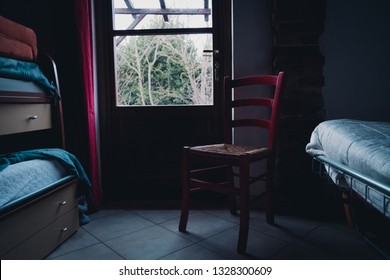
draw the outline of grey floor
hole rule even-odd
[[[236,249],[238,230],[238,217],[232,216],[228,210],[191,211],[186,234],[178,231],[178,225],[180,213],[178,210],[102,210],[90,215],[91,221],[82,227],[64,243],[47,257],[47,259],[84,260],[112,260],[135,259],[142,260],[165,259],[187,260],[192,259],[206,260],[243,259],[266,259],[275,260],[296,259],[300,260],[321,259],[383,259],[382,255],[365,241],[357,232],[340,223],[326,223],[297,217],[283,216],[276,216],[276,226],[270,226],[265,221],[264,213],[259,211],[251,213],[250,229],[247,254],[243,255],[237,253]]]

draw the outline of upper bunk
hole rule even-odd
[[[0,133],[0,153],[12,152],[24,149],[40,147],[65,147],[61,100],[57,69],[55,62],[51,57],[38,51],[36,37],[33,30],[0,16]]]

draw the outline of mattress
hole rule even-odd
[[[2,171],[0,173],[0,209],[27,198],[33,195],[56,182],[69,175],[68,173],[57,160],[53,159],[48,160],[38,159],[34,159],[10,165]]]
[[[337,120],[331,120],[322,122],[313,130],[310,141],[306,147],[306,152],[312,156],[326,162],[325,166],[328,174],[337,185],[347,188],[351,188],[373,206],[382,212],[388,217],[390,216],[390,123],[384,122],[363,121],[347,119],[341,119]]]
[[[44,94],[45,92],[44,88],[35,83],[31,81],[27,81],[12,79],[10,78],[0,77],[0,90],[2,91],[13,92],[34,93],[40,93]]]
[[[0,77],[12,79],[7,82],[11,82],[13,78],[13,80],[19,80],[33,82],[42,87],[51,95],[56,98],[59,98],[58,94],[57,89],[52,81],[49,81],[40,68],[38,64],[31,62],[13,59],[0,56]],[[1,89],[2,84],[0,84],[0,91]]]
[[[19,163],[26,162],[39,159],[42,160],[55,160],[60,163],[62,168],[68,172],[69,174],[78,178],[80,182],[78,190],[78,195],[83,196],[87,198],[91,198],[91,184],[87,175],[85,172],[83,167],[79,161],[76,156],[62,149],[56,148],[48,148],[44,149],[40,149],[28,150],[11,153],[0,155],[0,172],[4,172],[7,168],[12,168],[12,165]]]

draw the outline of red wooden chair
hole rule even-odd
[[[232,214],[236,213],[235,197],[239,195],[240,225],[237,249],[239,253],[245,253],[248,238],[250,197],[250,185],[259,180],[266,181],[265,191],[262,195],[266,194],[265,208],[267,224],[274,224],[274,215],[272,207],[272,187],[274,179],[275,151],[275,138],[278,120],[278,109],[279,97],[282,89],[283,71],[276,75],[262,75],[233,79],[225,76],[224,85],[224,121],[225,143],[215,144],[203,146],[183,147],[182,169],[182,207],[179,228],[182,232],[186,231],[189,212],[190,192],[208,190],[227,194],[230,199],[230,210]],[[268,129],[268,141],[265,147],[240,145],[233,142],[233,128],[249,126]],[[244,106],[256,106],[267,107],[271,109],[270,118],[247,118],[239,119],[232,116],[236,108]],[[273,95],[269,98],[240,98],[240,92],[236,90],[233,97],[233,89],[241,87],[253,86],[255,85],[272,86]],[[253,162],[267,160],[267,169],[265,173],[257,177],[250,176],[250,166]],[[234,186],[234,176],[239,176],[238,186]],[[223,176],[212,175],[219,170]]]

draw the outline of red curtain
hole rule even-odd
[[[83,92],[85,100],[87,116],[88,134],[89,150],[90,178],[92,186],[92,198],[91,209],[95,210],[100,208],[102,203],[100,184],[97,139],[96,129],[94,85],[93,72],[93,59],[92,36],[91,0],[75,0],[75,7],[77,27],[79,43],[80,57],[80,63],[82,79]]]

